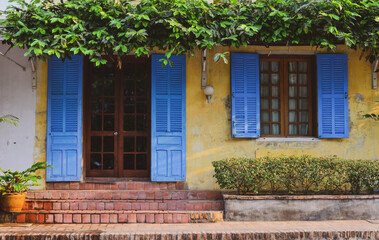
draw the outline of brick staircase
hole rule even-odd
[[[103,223],[107,224],[112,223],[192,223],[213,222],[222,221],[223,215],[223,203],[220,191],[203,191],[187,190],[185,183],[155,183],[144,181],[112,181],[106,182],[91,182],[81,183],[77,182],[67,183],[47,183],[47,190],[41,191],[32,191],[28,192],[26,201],[22,212],[18,213],[0,213],[0,222],[37,223],[45,224],[54,223]]]

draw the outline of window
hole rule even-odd
[[[312,111],[313,107],[312,96],[312,58],[304,56],[282,56],[264,57],[260,56],[260,65],[259,69],[260,75],[260,114],[261,136],[312,136]]]
[[[320,138],[349,138],[349,133],[347,58],[347,54],[318,54],[314,56],[281,56],[269,57],[251,53],[231,53],[231,122],[232,138],[257,138],[263,136],[316,136]]]

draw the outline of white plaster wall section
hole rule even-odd
[[[0,55],[0,115],[11,114],[17,116],[20,120],[20,126],[15,127],[8,124],[4,124],[0,125],[0,168],[5,169],[20,170],[24,170],[33,164],[33,155],[35,128],[36,91],[32,89],[32,74],[31,65],[27,57],[24,57],[25,50],[16,48],[10,50],[6,55],[11,58],[26,68],[25,71],[19,66]],[[0,44],[0,52],[4,53],[10,47],[7,45]]]

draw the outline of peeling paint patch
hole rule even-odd
[[[363,102],[364,100],[364,98],[362,94],[358,93],[357,92],[354,96],[354,100],[358,102]]]

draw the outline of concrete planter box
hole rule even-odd
[[[295,221],[310,221],[333,220],[352,220],[379,219],[379,195],[304,195],[300,196],[280,195],[260,195],[252,196],[223,194],[225,208],[224,217],[226,221],[286,221],[290,220]]]

